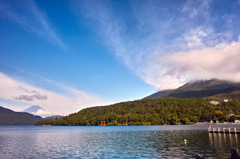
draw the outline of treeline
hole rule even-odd
[[[40,121],[35,124],[38,125],[100,125],[101,121],[106,121],[107,125],[126,125],[124,124],[133,125],[167,125],[188,124],[192,124],[197,122],[218,121],[222,122],[227,121],[233,121],[240,113],[240,105],[239,101],[232,101],[215,105],[210,104],[207,99],[189,98],[162,98],[160,99],[149,99],[126,102],[119,103],[108,106],[93,107],[84,109],[78,112],[57,120],[50,120]],[[228,115],[230,113],[236,114],[230,118]]]

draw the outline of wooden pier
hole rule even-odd
[[[240,130],[238,130],[235,128],[213,128],[209,127],[208,130],[209,133],[227,133],[225,134],[229,133],[230,134],[231,133],[236,134],[240,134]]]

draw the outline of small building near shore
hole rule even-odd
[[[226,99],[223,99],[224,102],[228,102],[230,100]]]
[[[233,113],[229,113],[228,115],[229,119],[230,117],[236,115]]]
[[[209,101],[210,104],[217,105],[219,104],[219,101],[211,100],[213,101]]]
[[[240,124],[240,120],[235,120],[234,124],[235,123]]]

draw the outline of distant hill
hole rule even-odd
[[[42,120],[43,119],[39,116],[35,116],[31,114],[24,112],[15,112],[11,110],[0,106],[0,125],[34,125],[35,122]]]
[[[22,112],[26,112],[34,115],[44,117],[53,116],[53,114],[47,110],[37,105],[34,105],[30,107],[22,111]]]
[[[236,83],[229,81],[214,79],[210,79],[212,80],[201,80],[187,83],[180,87],[176,89],[172,90],[166,90],[157,92],[151,95],[144,98],[145,99],[153,99],[163,97],[167,97],[186,98],[202,98],[206,97],[223,98],[239,98],[240,96],[240,83]]]
[[[51,120],[60,119],[64,117],[65,116],[55,115],[53,116],[51,116],[43,118],[43,120]]]

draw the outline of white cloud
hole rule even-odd
[[[27,31],[30,32],[37,34],[37,35],[46,39],[54,43],[60,47],[65,51],[66,47],[62,40],[50,24],[46,15],[40,11],[36,4],[33,0],[22,0],[21,3],[14,1],[6,1],[2,0],[1,2],[0,0],[0,17],[9,19],[10,20],[18,24]]]
[[[0,72],[0,81],[1,79],[0,88],[0,98],[14,102],[8,102],[10,103],[14,103],[16,104],[12,105],[5,106],[13,110],[18,109],[19,112],[20,110],[19,105],[25,105],[28,107],[22,107],[22,111],[23,110],[30,106],[34,105],[38,105],[45,108],[51,112],[56,114],[67,115],[70,113],[73,113],[87,107],[94,106],[109,104],[109,101],[100,98],[86,93],[71,87],[63,85],[56,83],[56,84],[61,90],[65,90],[63,94],[54,92],[22,82],[21,80],[14,79]],[[17,96],[20,96],[25,93],[26,93],[26,90],[34,90],[38,92],[47,96],[47,100],[30,100],[20,101],[14,98]],[[3,104],[7,102],[3,101]],[[0,102],[1,104],[1,99]]]
[[[95,4],[75,5],[81,7],[82,15],[89,18],[93,21],[94,29],[101,32],[103,40],[111,47],[115,55],[125,63],[127,67],[147,83],[154,86],[159,89],[175,88],[191,80],[210,78],[231,79],[240,80],[234,77],[239,75],[238,68],[240,68],[238,63],[239,57],[239,42],[235,42],[239,34],[232,29],[235,23],[234,19],[237,15],[230,15],[235,13],[234,12],[227,15],[224,13],[214,12],[216,2],[210,0],[202,1],[193,1],[189,0],[187,3],[181,2],[177,3],[176,8],[170,3],[162,4],[162,2],[152,1],[145,2],[141,1],[134,3],[130,11],[127,15],[131,21],[129,25],[125,18],[121,18],[121,13],[114,12],[114,5],[102,3],[95,6]]]
[[[45,116],[55,115],[54,114],[46,110],[42,109],[41,109],[37,111],[35,115],[46,117]]]
[[[208,36],[208,33],[199,27],[195,29],[190,31],[190,32],[185,34],[184,36],[184,40],[186,41],[188,48],[193,49],[197,48],[201,48],[205,46],[203,40],[205,38]]]
[[[188,52],[182,52],[161,56],[155,56],[154,60],[158,68],[150,68],[154,70],[147,70],[147,72],[158,72],[158,76],[152,76],[151,73],[147,76],[153,78],[147,78],[148,83],[154,84],[156,86],[160,86],[160,89],[171,88],[175,86],[180,85],[192,80],[216,78],[235,81],[240,81],[240,62],[239,64],[240,58],[240,42],[233,42],[230,44],[225,44],[224,47],[205,48],[197,50],[193,50]]]

